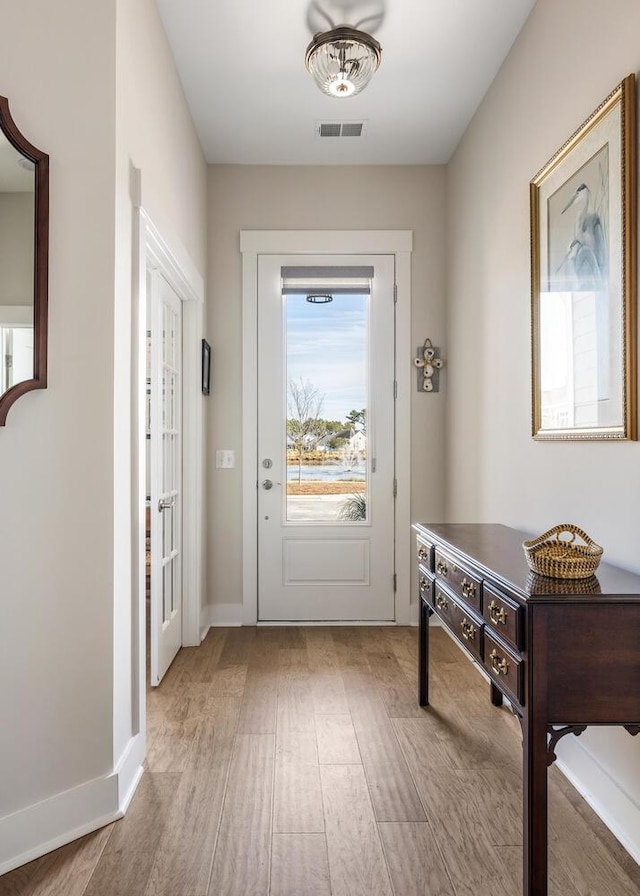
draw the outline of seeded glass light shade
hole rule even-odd
[[[331,96],[346,97],[355,95],[364,89],[379,66],[381,58],[381,48],[379,43],[367,33],[345,26],[315,35],[306,52],[305,65],[321,90]]]

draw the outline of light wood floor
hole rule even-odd
[[[519,896],[521,875],[520,737],[518,724],[508,711],[490,706],[487,684],[440,629],[432,633],[431,708],[421,711],[416,702],[417,630],[402,628],[291,628],[212,630],[200,649],[182,649],[161,687],[148,694],[148,765],[126,818],[0,878],[0,896],[284,896]],[[556,896],[640,896],[640,870],[555,768],[550,771],[550,892]]]

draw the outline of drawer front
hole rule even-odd
[[[433,562],[434,546],[418,535],[416,538],[416,558],[418,562],[428,570],[433,571]]]
[[[482,661],[482,649],[483,627],[482,623],[476,616],[471,614],[466,610],[454,599],[452,595],[445,591],[436,581],[433,596],[433,606],[437,614],[460,642],[475,658]]]
[[[485,626],[484,655],[484,665],[492,679],[496,682],[497,686],[518,703],[524,706],[523,679],[524,663],[522,659],[515,656],[503,645],[494,638],[489,630]]]
[[[479,611],[481,606],[481,590],[482,580],[463,568],[454,560],[440,549],[435,548],[435,571],[438,577],[446,581],[450,588],[471,607]]]
[[[505,595],[496,590],[485,582],[483,586],[483,615],[488,628],[494,631],[517,650],[522,650],[524,646],[522,632],[523,608]]]
[[[432,576],[429,575],[425,569],[419,566],[418,569],[418,587],[421,597],[425,599],[429,604],[433,604],[433,589],[434,585]]]

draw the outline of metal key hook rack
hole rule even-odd
[[[427,338],[422,346],[418,346],[416,352],[413,362],[417,370],[417,388],[419,392],[439,392],[439,371],[442,369],[444,361],[440,356],[440,348],[433,345],[431,339]]]

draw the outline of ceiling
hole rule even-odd
[[[369,164],[446,164],[530,12],[536,0],[156,0],[161,14],[207,162],[212,163],[294,165]],[[373,34],[382,46],[382,64],[367,88],[358,96],[341,99],[325,96],[314,83],[304,66],[305,50],[314,32],[338,25],[356,25],[366,19],[361,28]],[[321,122],[364,121],[363,137],[317,137],[317,124]]]

